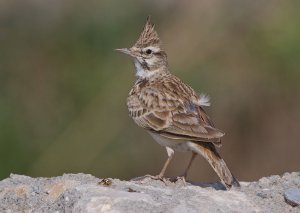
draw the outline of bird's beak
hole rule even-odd
[[[122,48],[120,49],[115,49],[115,50],[128,55],[134,57],[134,56],[130,50],[131,49],[126,48]]]

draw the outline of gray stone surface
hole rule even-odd
[[[291,188],[287,190],[286,190],[284,194],[285,199],[287,202],[288,203],[293,206],[297,206],[300,205],[300,188]]]
[[[25,176],[12,174],[9,178],[0,181],[0,212],[108,212],[211,212],[284,212],[300,212],[300,206],[293,207],[285,201],[284,194],[291,188],[300,189],[300,172],[287,173],[282,176],[275,176],[265,177],[256,182],[241,182],[241,189],[222,190],[221,183],[203,184],[187,183],[186,187],[181,180],[175,183],[167,182],[167,184],[147,178],[142,181],[123,181],[116,179],[110,179],[102,180],[87,174],[66,174],[60,177],[46,178],[33,178]]]

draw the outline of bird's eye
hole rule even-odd
[[[147,49],[146,51],[146,55],[147,53],[148,55],[152,53],[152,50],[151,49]]]

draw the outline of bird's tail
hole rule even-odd
[[[212,143],[202,142],[204,143],[193,143],[191,148],[198,154],[201,154],[210,164],[221,180],[224,185],[225,185],[227,189],[231,188],[232,186],[239,187],[240,187],[240,185],[238,181],[232,174],[228,168],[226,164],[217,151],[215,147]]]

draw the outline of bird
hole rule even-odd
[[[170,72],[168,64],[167,55],[163,48],[161,41],[155,28],[155,25],[151,23],[150,16],[148,16],[146,23],[137,41],[132,47],[117,49],[116,50],[131,57],[133,61],[136,73],[136,81],[127,98],[127,105],[129,114],[137,125],[147,131],[157,143],[166,148],[168,157],[159,174],[151,177],[155,179],[163,180],[166,170],[174,155],[174,151],[180,151],[191,152],[192,156],[182,176],[185,180],[192,163],[197,155],[203,156],[209,163],[219,177],[224,186],[229,190],[232,186],[239,187],[240,185],[238,181],[229,170],[225,162],[220,155],[217,148],[221,146],[221,139],[224,135],[224,132],[216,128],[203,107],[211,105],[208,95],[198,95],[192,88]]]

